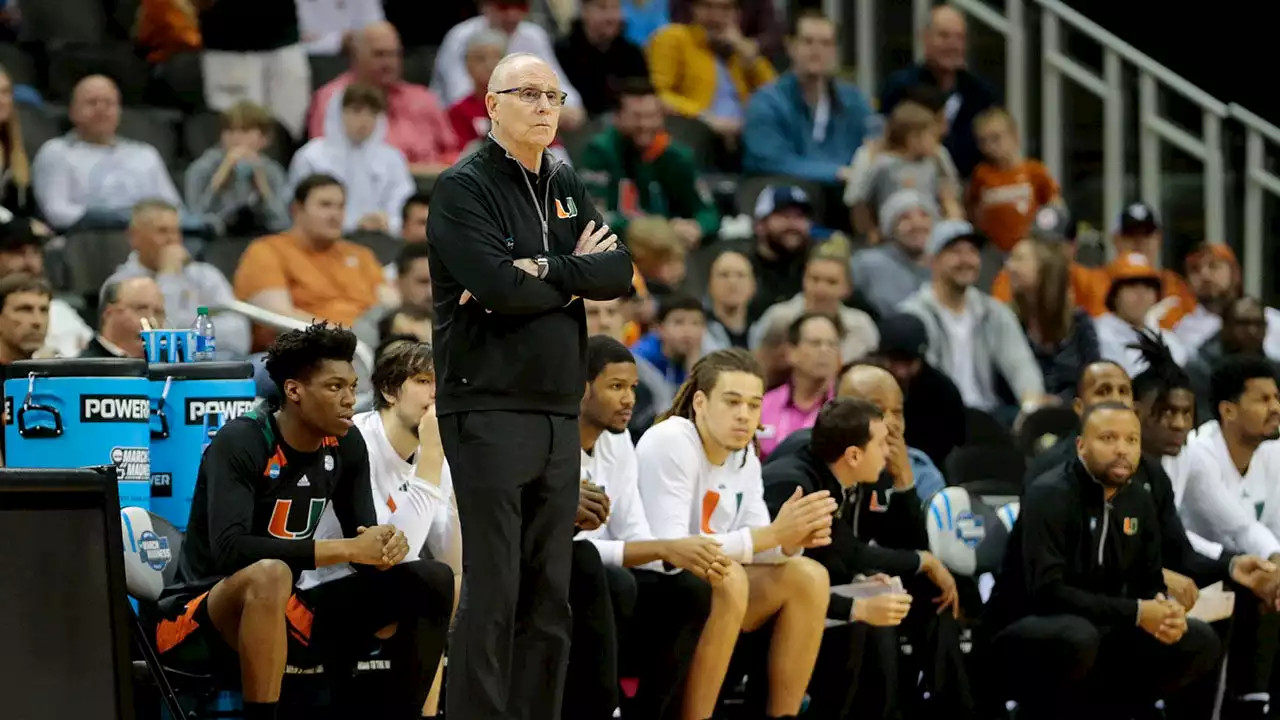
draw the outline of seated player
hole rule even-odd
[[[224,425],[201,460],[187,535],[179,559],[176,584],[162,594],[155,644],[166,663],[239,664],[246,720],[275,719],[284,670],[291,655],[297,664],[324,664],[338,717],[416,718],[420,714],[443,650],[453,598],[453,577],[447,565],[428,561],[403,562],[409,549],[404,533],[392,526],[376,524],[366,445],[359,431],[352,434],[356,379],[352,361],[357,341],[350,331],[321,323],[281,335],[267,352],[266,369],[281,394],[279,408],[251,412]],[[382,656],[390,659],[394,681],[389,694],[360,703],[350,692],[351,668],[375,646],[377,636],[383,637]],[[349,562],[356,572],[306,591],[292,591],[302,571]],[[316,540],[313,536],[326,505],[331,505],[344,534],[342,538]]]
[[[637,449],[641,497],[651,529],[657,538],[672,539],[702,535],[716,539],[731,562],[724,577],[713,583],[711,611],[693,656],[683,703],[683,718],[711,719],[740,633],[757,630],[773,620],[768,657],[766,718],[782,718],[798,716],[822,640],[829,590],[827,571],[819,564],[799,555],[803,549],[829,543],[836,502],[825,490],[801,497],[799,491],[782,506],[772,522],[763,497],[761,467],[752,443],[759,422],[764,386],[763,372],[754,357],[743,349],[716,350],[698,361],[677,393],[672,408],[642,437]]]
[[[827,569],[833,585],[854,582],[857,576],[884,573],[910,578],[929,562],[937,562],[927,553],[884,547],[866,542],[855,533],[855,519],[864,513],[855,497],[865,488],[874,488],[884,470],[890,450],[888,420],[877,405],[862,399],[839,397],[828,402],[819,412],[806,446],[764,466],[765,497],[772,509],[799,489],[806,493],[822,490],[853,500],[832,524],[832,544],[806,552]],[[912,598],[908,593],[887,593],[857,600],[832,592],[826,617],[846,624],[826,629],[819,657],[808,691],[811,698],[807,711],[817,717],[845,718],[857,707],[857,718],[890,718],[897,685],[895,671],[899,645],[896,631],[911,610]],[[934,604],[925,605],[930,615],[934,615]]]
[[[378,353],[372,379],[375,410],[358,414],[352,420],[367,445],[375,510],[378,523],[393,526],[405,534],[409,546],[408,559],[418,560],[425,544],[431,558],[446,563],[454,573],[455,607],[461,579],[461,539],[456,506],[448,476],[444,474],[444,459],[435,412],[435,379],[431,345],[411,338],[390,344]],[[349,564],[329,566],[304,573],[298,587],[305,590],[356,572]],[[317,540],[343,537],[340,523],[331,506],[324,514],[314,536]],[[423,715],[432,718],[437,712],[440,681],[437,677]]]
[[[625,715],[656,720],[680,716],[679,698],[692,657],[710,609],[711,591],[707,575],[723,576],[730,564],[715,539],[699,536],[657,541],[651,533],[639,495],[636,454],[627,429],[635,403],[637,368],[631,352],[617,340],[598,334],[587,341],[587,363],[589,380],[579,416],[582,450],[582,482],[605,495],[602,502],[590,499],[590,493],[583,492],[582,511],[602,522],[595,529],[580,531],[575,540],[575,562],[571,585],[574,631],[565,697],[565,718],[607,718],[618,704],[617,635],[622,637],[621,649],[638,671],[638,690]],[[610,586],[629,584],[635,608],[610,607]],[[686,571],[667,575],[663,565]]]
[[[985,665],[1000,682],[1001,700],[1011,697],[1022,705],[1018,715],[1033,718],[1146,717],[1158,698],[1168,699],[1212,671],[1219,659],[1222,645],[1207,624],[1186,618],[1186,607],[1166,597],[1162,571],[1160,518],[1150,491],[1132,480],[1141,457],[1142,428],[1135,411],[1122,403],[1095,404],[1085,413],[1075,459],[1035,481],[1022,499],[1020,516],[1011,533],[1003,567],[985,615],[984,631],[993,633],[990,648],[994,662]]]

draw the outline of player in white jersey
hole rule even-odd
[[[461,576],[461,539],[457,511],[443,454],[434,407],[435,385],[431,346],[425,342],[405,341],[387,346],[379,357],[371,379],[375,392],[375,410],[356,415],[352,421],[368,446],[369,468],[375,510],[379,524],[393,525],[403,532],[410,547],[405,561],[419,559],[425,546],[433,558],[448,565],[455,575],[455,609]],[[297,586],[303,590],[347,576],[355,571],[345,563],[302,573]],[[326,508],[316,531],[316,538],[341,537],[341,528],[331,508]],[[438,674],[423,715],[433,717],[437,710],[440,679]]]
[[[576,535],[571,594],[574,626],[563,718],[605,718],[618,703],[617,652],[625,655],[640,679],[635,697],[623,706],[623,717],[662,719],[680,717],[680,698],[687,671],[710,608],[712,591],[706,580],[708,573],[723,574],[731,563],[714,539],[699,536],[657,541],[652,534],[639,496],[636,453],[627,429],[635,403],[638,375],[634,357],[623,344],[605,335],[590,337],[587,346],[588,382],[579,417],[582,451],[582,482],[606,499],[593,507],[585,498],[580,508],[601,523]],[[627,600],[607,607],[612,595],[625,595]],[[666,573],[667,568],[686,571]]]
[[[1280,634],[1280,615],[1259,613],[1259,599],[1274,608],[1279,578],[1275,564],[1280,548],[1275,531],[1258,518],[1265,515],[1247,496],[1250,483],[1242,482],[1233,457],[1239,451],[1251,473],[1258,471],[1251,488],[1263,498],[1270,492],[1280,466],[1267,462],[1265,436],[1280,426],[1280,409],[1274,424],[1268,425],[1268,403],[1276,403],[1276,389],[1268,367],[1263,363],[1262,387],[1252,387],[1251,374],[1234,357],[1214,371],[1216,388],[1226,402],[1215,402],[1237,450],[1229,451],[1219,421],[1207,422],[1187,442],[1197,403],[1188,377],[1158,345],[1143,343],[1148,369],[1133,380],[1133,396],[1142,421],[1143,447],[1149,453],[1158,454],[1172,484],[1179,517],[1184,521],[1187,535],[1199,552],[1224,561],[1229,559],[1229,584],[1235,588],[1236,600],[1229,646],[1223,717],[1242,718],[1260,717],[1266,704],[1270,678]],[[1240,426],[1241,406],[1250,405],[1252,424]],[[1221,578],[1203,575],[1197,578],[1202,586]],[[1179,591],[1170,580],[1170,593],[1176,597]],[[1195,602],[1194,584],[1191,602]]]
[[[684,718],[701,720],[712,716],[739,634],[760,629],[773,619],[767,665],[768,698],[765,717],[782,718],[798,716],[821,642],[830,584],[825,567],[800,555],[805,548],[829,544],[835,501],[826,490],[788,499],[772,522],[764,500],[760,464],[752,442],[759,426],[764,384],[762,369],[751,354],[739,348],[713,352],[698,360],[677,394],[671,410],[643,435],[637,447],[641,497],[652,532],[660,539],[703,535],[717,540],[732,563],[713,591],[711,613],[695,651],[684,702]]]

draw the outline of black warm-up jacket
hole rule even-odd
[[[1217,560],[1201,554],[1194,549],[1178,513],[1172,482],[1157,456],[1144,452],[1133,477],[1132,484],[1149,492],[1156,506],[1161,540],[1161,552],[1165,568],[1192,578],[1200,588],[1230,578],[1230,562],[1238,554],[1225,550]],[[1036,457],[1030,464],[1024,481],[1028,486],[1041,475],[1054,472],[1063,465],[1077,462],[1076,434],[1062,440]]]
[[[1158,512],[1151,493],[1132,480],[1106,502],[1102,485],[1090,475],[1078,458],[1037,479],[1024,495],[1018,520],[1009,538],[1005,561],[984,617],[993,631],[1029,615],[1074,614],[1102,627],[1133,627],[1138,621],[1138,600],[1150,599],[1165,591],[1161,555],[1162,540]]]
[[[851,583],[855,575],[879,573],[908,577],[916,574],[920,566],[919,550],[928,549],[928,540],[920,500],[914,488],[906,491],[893,491],[891,477],[886,474],[874,485],[861,485],[845,490],[823,462],[812,455],[806,444],[794,452],[767,463],[762,470],[766,502],[772,516],[776,516],[780,508],[798,487],[806,494],[827,489],[840,505],[832,527],[831,545],[806,550],[805,555],[823,565],[828,571],[832,585]],[[828,618],[850,620],[853,600],[833,593],[828,606]]]
[[[629,253],[621,243],[613,251],[576,257],[572,252],[589,221],[600,227],[603,219],[574,170],[545,152],[538,175],[529,172],[490,137],[476,152],[442,173],[434,188],[428,227],[429,257],[435,304],[434,356],[438,383],[437,406],[439,415],[486,410],[537,412],[576,416],[586,380],[586,317],[581,298],[605,300],[621,297],[630,289],[633,269]],[[548,271],[542,280],[512,265],[516,259],[547,257]],[[470,302],[459,304],[465,290],[474,296]]]

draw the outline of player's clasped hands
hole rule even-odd
[[[355,556],[352,561],[358,564],[371,565],[385,570],[398,564],[405,559],[409,550],[408,542],[403,532],[392,525],[380,525],[372,527],[359,527],[357,531]]]

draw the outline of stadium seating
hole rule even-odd
[[[134,617],[135,641],[144,659],[134,663],[135,680],[151,676],[169,714],[176,718],[189,717],[180,698],[187,695],[195,699],[186,705],[199,709],[196,716],[204,718],[235,717],[209,707],[220,690],[233,687],[230,680],[207,674],[198,674],[165,666],[160,662],[146,625],[140,617],[152,613],[164,587],[173,583],[176,576],[177,558],[181,551],[183,534],[161,517],[140,508],[125,508],[121,512],[126,583],[130,595],[138,605],[139,611]]]
[[[1060,439],[1075,433],[1079,427],[1079,418],[1073,409],[1059,406],[1041,408],[1026,416],[1022,421],[1017,438],[1017,443],[1026,457],[1030,458],[1050,447]]]

